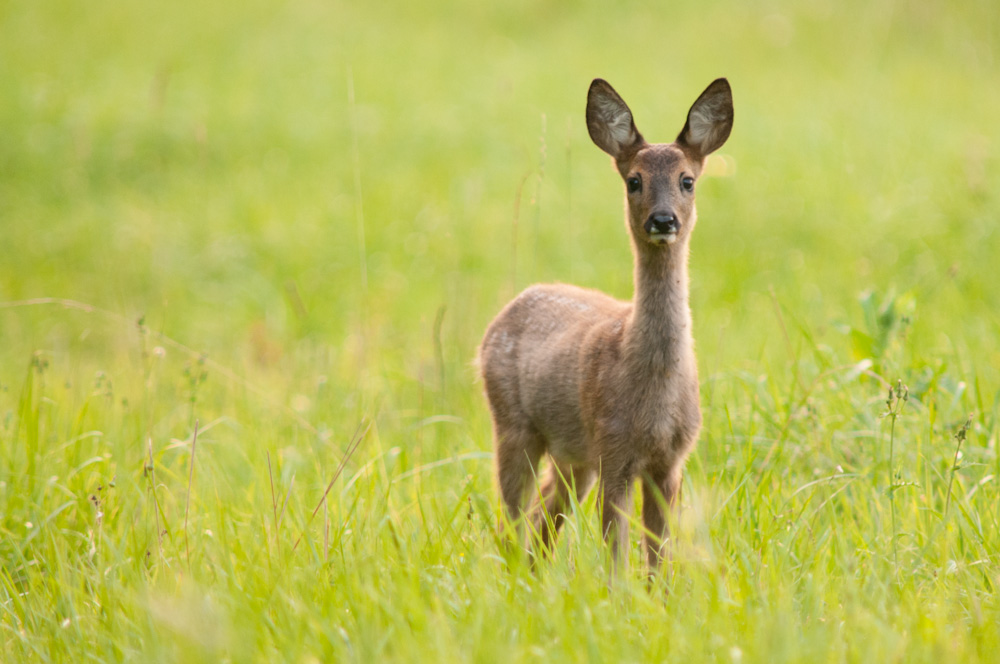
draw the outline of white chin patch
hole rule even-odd
[[[666,233],[650,234],[650,241],[656,244],[664,244],[669,245],[675,243],[678,237],[678,233],[675,232],[671,233]]]

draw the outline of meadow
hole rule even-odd
[[[1000,659],[1000,283],[996,269],[1000,246],[1000,11],[993,0],[645,3],[273,1],[80,3],[11,1],[0,5],[0,660],[7,662],[260,662],[391,661],[988,662]],[[482,332],[504,303],[529,283],[562,280],[630,298],[633,266],[622,218],[622,181],[586,134],[586,89],[595,75],[608,79],[629,103],[647,139],[671,141],[696,95],[718,75],[730,78],[736,103],[734,132],[698,185],[699,223],[691,244],[691,294],[705,425],[687,470],[671,569],[650,584],[642,574],[637,523],[632,529],[631,570],[612,585],[593,496],[575,506],[553,556],[535,570],[502,547],[487,408],[473,362]]]

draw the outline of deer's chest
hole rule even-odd
[[[600,413],[595,434],[612,444],[626,447],[638,456],[686,453],[700,426],[700,410],[698,400],[698,381],[696,373],[684,371],[662,372],[642,379],[624,374],[606,387],[604,403],[598,406]]]

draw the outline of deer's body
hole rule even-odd
[[[688,245],[696,219],[692,187],[702,168],[704,157],[725,142],[733,119],[729,85],[721,78],[708,88],[691,109],[685,129],[674,144],[647,144],[636,130],[629,109],[608,84],[596,79],[588,96],[587,125],[596,144],[614,157],[628,190],[627,223],[635,259],[635,294],[632,302],[622,302],[596,291],[560,284],[531,286],[506,306],[488,328],[480,352],[480,364],[493,417],[499,487],[505,506],[512,518],[517,520],[545,452],[553,462],[542,488],[545,511],[558,529],[571,490],[581,498],[600,476],[603,529],[617,560],[627,537],[625,513],[634,479],[643,479],[643,515],[649,564],[657,566],[666,529],[665,505],[676,505],[684,461],[695,445],[701,421],[698,395],[699,389],[688,297]],[[545,548],[554,538],[549,519],[539,517],[536,524]]]

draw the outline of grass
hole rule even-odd
[[[543,3],[137,3],[88,5],[56,0],[0,6],[0,644],[3,661],[769,661],[996,661],[1000,620],[1000,455],[1000,283],[993,277],[1000,207],[998,14],[991,2],[708,3],[674,6]],[[638,528],[632,527],[632,572],[610,589],[593,497],[576,506],[553,558],[535,573],[501,555],[486,406],[470,362],[485,325],[509,297],[532,281],[565,280],[629,297],[632,265],[621,223],[621,184],[586,134],[582,109],[590,78],[603,75],[623,94],[650,140],[672,139],[696,95],[719,74],[731,78],[737,107],[734,134],[699,189],[699,220],[690,267],[706,427],[688,467],[673,571],[648,587],[640,575]]]

